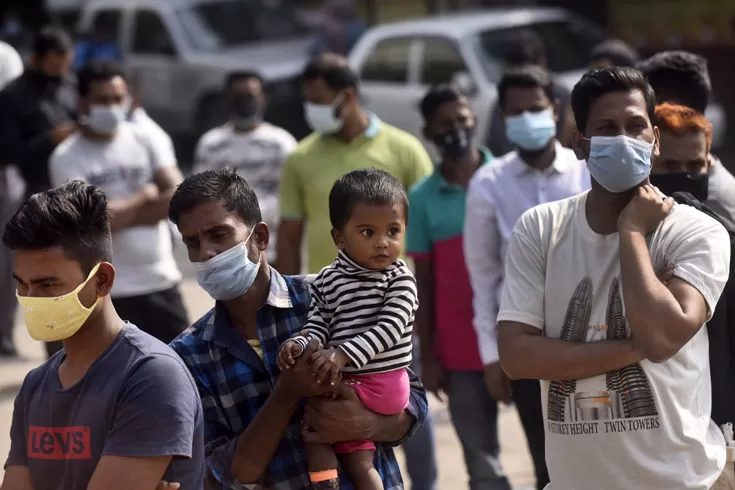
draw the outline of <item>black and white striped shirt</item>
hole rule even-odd
[[[335,262],[321,271],[311,284],[312,296],[308,322],[305,328],[308,332],[307,338],[317,340],[326,347],[339,347],[352,360],[343,372],[355,374],[367,374],[389,372],[409,366],[412,352],[412,332],[418,301],[416,281],[406,264],[400,260],[381,270],[373,270],[362,267],[341,251]],[[306,339],[298,337],[294,339],[304,345]]]

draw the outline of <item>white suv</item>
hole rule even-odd
[[[509,40],[520,29],[531,29],[541,37],[545,45],[549,68],[556,80],[571,89],[586,70],[593,48],[608,37],[602,29],[565,10],[556,8],[489,8],[481,11],[401,22],[377,26],[365,34],[351,52],[350,62],[360,75],[362,93],[366,106],[387,122],[420,137],[421,117],[417,105],[429,86],[439,83],[454,82],[470,94],[473,107],[478,116],[477,134],[483,139],[488,133],[488,125],[492,107],[497,96],[496,85],[502,74],[502,59]],[[713,137],[713,147],[722,142],[725,125],[723,108],[711,105],[707,112],[718,131]]]

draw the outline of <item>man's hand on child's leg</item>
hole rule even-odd
[[[304,349],[300,344],[293,340],[288,340],[282,344],[277,359],[277,364],[280,370],[283,371],[290,369],[295,363],[295,359],[300,356]]]
[[[313,372],[318,383],[322,383],[325,379],[329,379],[331,385],[334,386],[338,383],[338,378],[342,370],[349,362],[349,358],[340,348],[327,348],[314,353],[311,358]]]

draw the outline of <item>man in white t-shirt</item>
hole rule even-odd
[[[282,165],[289,153],[296,147],[297,143],[293,136],[285,130],[263,121],[267,103],[262,79],[256,72],[235,72],[228,77],[224,89],[224,95],[228,105],[229,113],[228,122],[205,133],[197,144],[195,155],[194,173],[231,167],[251,184],[260,203],[263,220],[268,224],[271,234],[268,250],[270,264],[275,262],[275,243],[280,216],[279,207],[279,186]]]
[[[124,104],[128,96],[126,77],[119,65],[112,61],[93,61],[78,73],[78,87],[82,129],[54,150],[49,170],[52,185],[57,186],[67,181],[79,179],[101,187],[108,197],[115,254],[113,264],[116,270],[116,281],[111,295],[119,315],[167,344],[188,326],[188,318],[178,287],[181,275],[174,258],[167,216],[170,198],[182,179],[172,155],[161,148],[146,131],[126,121]]]
[[[658,154],[659,130],[651,125],[656,97],[641,73],[631,68],[616,67],[592,71],[585,75],[572,92],[572,104],[578,130],[573,141],[578,158],[586,158],[593,184],[590,191],[565,200],[544,204],[525,212],[513,230],[507,250],[505,280],[498,320],[498,340],[501,365],[510,377],[541,379],[546,433],[546,455],[552,490],[685,490],[733,489],[733,464],[726,465],[725,438],[710,418],[711,396],[707,331],[701,327],[711,315],[729,273],[730,249],[728,233],[718,222],[693,208],[675,204],[648,183],[651,155]],[[665,284],[658,279],[655,272],[672,263],[675,276]]]

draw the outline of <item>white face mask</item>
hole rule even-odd
[[[335,116],[335,110],[344,99],[343,94],[339,94],[332,104],[326,105],[315,104],[308,102],[304,102],[305,116],[310,126],[317,132],[323,134],[331,134],[339,131],[342,127],[343,123],[343,118]]]
[[[106,105],[91,105],[88,120],[89,128],[96,133],[104,135],[113,134],[117,129],[120,123],[126,119],[126,113],[124,107],[117,105],[108,106]]]

